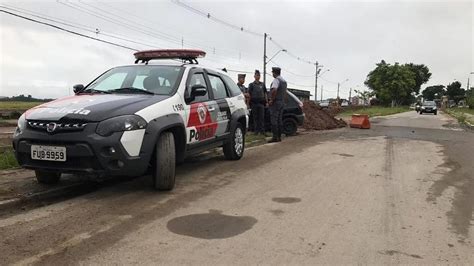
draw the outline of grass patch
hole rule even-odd
[[[353,114],[366,114],[370,116],[368,117],[380,116],[384,116],[405,112],[410,111],[410,108],[407,106],[402,106],[400,107],[372,107],[353,110],[351,109],[344,110],[344,111],[338,114],[338,116],[350,116]]]
[[[45,102],[31,102],[11,101],[0,101],[0,110],[26,110],[41,104]]]
[[[256,135],[252,132],[248,132],[250,133],[247,133],[245,137],[245,142],[248,143],[246,144],[251,143],[255,141],[265,141],[266,139],[266,137],[262,135]]]
[[[470,124],[474,124],[474,111],[473,109],[461,108],[449,108],[451,109],[446,109],[446,112],[450,115],[457,119],[459,123],[465,124],[463,123],[469,122]]]
[[[10,148],[0,147],[0,170],[2,170],[19,167],[19,166],[14,155],[14,153],[13,149]]]

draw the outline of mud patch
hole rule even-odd
[[[383,251],[379,251],[380,254],[392,256],[397,254],[399,255],[403,255],[418,259],[422,259],[424,258],[420,256],[415,254],[410,254],[408,253],[395,250],[385,250]]]
[[[272,198],[272,201],[280,203],[290,204],[293,203],[301,202],[301,200],[300,198],[292,197],[276,197]]]
[[[210,210],[209,213],[195,214],[178,217],[174,218],[167,223],[167,229],[176,234],[188,236],[196,238],[207,239],[223,239],[233,237],[241,234],[249,230],[258,222],[256,218],[248,216],[233,216],[225,215],[220,211]]]
[[[280,216],[284,214],[284,211],[280,209],[272,209],[274,210],[269,210],[269,212],[276,216]]]
[[[351,154],[341,153],[333,153],[331,154],[338,155],[344,157],[353,157],[355,156]]]

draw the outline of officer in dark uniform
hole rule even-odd
[[[281,69],[278,67],[272,67],[272,74],[275,79],[274,79],[272,83],[269,97],[269,101],[271,120],[272,132],[273,136],[270,142],[281,142],[282,126],[282,122],[283,110],[286,98],[287,92],[287,83],[281,76]]]
[[[245,101],[248,107],[249,107],[249,98],[248,89],[244,86],[246,74],[238,74],[238,80],[237,85],[240,89],[242,93],[243,93],[245,97]]]
[[[250,105],[252,111],[252,115],[255,134],[260,134],[264,135],[265,133],[264,123],[265,107],[267,103],[267,93],[265,85],[260,80],[260,74],[259,70],[255,70],[255,74],[254,75],[255,81],[249,84],[248,90]]]

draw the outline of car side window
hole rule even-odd
[[[230,77],[223,75],[223,78],[226,84],[230,91],[230,93],[232,97],[235,96],[242,94],[242,93],[240,89],[237,85]]]
[[[194,73],[191,77],[189,83],[187,87],[187,95],[190,95],[191,91],[191,88],[195,85],[202,85],[206,87],[207,89],[206,81],[205,83],[205,78],[203,73]],[[203,96],[196,96],[192,103],[198,102],[202,102],[210,100],[209,99],[209,93],[207,93]]]
[[[208,77],[210,82],[210,85],[213,91],[214,99],[221,99],[226,98],[228,97],[227,92],[225,85],[223,81],[220,77],[214,75],[210,75],[209,73]]]

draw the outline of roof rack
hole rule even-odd
[[[134,53],[135,59],[135,64],[141,62],[147,64],[150,60],[173,59],[177,60],[181,60],[184,62],[182,63],[198,64],[197,58],[202,58],[207,54],[204,51],[195,49],[158,49],[154,50],[149,50],[139,51]]]

